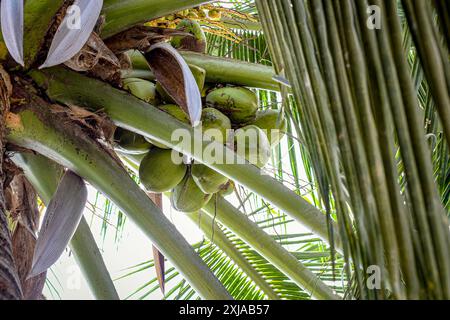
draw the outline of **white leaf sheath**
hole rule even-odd
[[[52,266],[59,258],[64,251],[75,232],[81,220],[87,199],[87,189],[83,180],[77,175],[68,170],[64,175],[59,185],[55,194],[49,204],[38,237],[34,253],[32,270],[30,271],[29,278],[40,274]]]
[[[24,18],[24,4],[23,0],[1,0],[1,28],[4,41],[12,58],[18,63],[23,66],[24,65],[23,52],[23,40]]]
[[[52,41],[46,60],[43,65],[40,66],[40,69],[61,64],[69,60],[79,52],[86,43],[94,28],[100,15],[103,4],[103,0],[75,0],[74,4],[68,8],[67,12]]]

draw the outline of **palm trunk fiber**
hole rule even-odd
[[[6,208],[4,190],[5,173],[3,169],[4,160],[5,122],[5,117],[9,110],[9,98],[11,94],[11,83],[8,75],[0,65],[0,151],[0,300],[18,300],[22,298],[22,292],[20,282],[14,260],[13,256],[11,236],[6,212]]]

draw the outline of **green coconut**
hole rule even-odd
[[[169,104],[165,105],[161,105],[157,108],[169,114],[173,117],[182,122],[187,124],[191,123],[188,115],[180,106],[172,104]]]
[[[160,99],[164,102],[170,104],[176,104],[175,100],[171,97],[159,82],[157,82],[156,85],[156,90],[158,94]]]
[[[201,96],[204,97],[206,97],[209,93],[215,86],[215,84],[211,83],[205,82],[203,89],[201,92]]]
[[[221,11],[220,11],[216,9],[213,9],[208,11],[208,17],[213,20],[220,20],[222,16],[222,15]]]
[[[251,122],[255,120],[258,104],[257,97],[255,93],[248,89],[241,87],[227,87],[214,90],[209,93],[206,98],[206,104],[210,107],[216,108],[229,117],[232,123],[241,124]]]
[[[179,164],[174,162],[172,159],[172,150],[166,150],[157,148],[153,148],[144,158],[141,163],[139,169],[139,179],[148,191],[156,193],[168,192],[180,183],[185,175],[188,167],[183,163]]]
[[[223,196],[227,196],[232,194],[234,190],[235,186],[234,182],[231,180],[230,179],[227,183],[221,186],[219,191],[219,195]]]
[[[239,129],[235,131],[234,142],[235,140],[235,149],[238,155],[245,158],[251,163],[257,166],[262,168],[266,165],[270,158],[270,151],[271,147],[267,137],[261,129],[254,125],[249,125]]]
[[[286,120],[280,111],[272,109],[262,111],[258,111],[256,115],[256,119],[253,124],[263,130],[266,134],[270,144],[272,147],[278,145],[281,140],[284,136],[286,131],[287,126],[287,122]]]
[[[206,70],[200,67],[195,65],[189,64],[189,67],[193,75],[198,87],[200,92],[202,92],[205,85],[206,77]]]
[[[201,119],[202,123],[202,128],[203,132],[213,137],[217,141],[223,144],[227,143],[228,130],[231,130],[231,124],[230,119],[217,109],[211,108],[206,108],[202,110],[202,115]]]
[[[178,120],[184,123],[189,124],[190,124],[190,120],[188,115],[187,114],[182,108],[177,105],[171,104],[167,104],[169,105],[163,105],[156,107],[159,109],[167,113]],[[152,139],[148,138],[146,138],[146,140],[155,146],[162,149],[169,149],[171,148],[167,146]]]
[[[149,151],[152,146],[143,136],[121,128],[117,128],[114,134],[115,148],[120,151],[126,154],[143,154]]]
[[[138,98],[147,102],[151,104],[156,105],[158,101],[157,97],[156,86],[155,84],[149,81],[137,78],[128,78],[123,80],[123,88]]]
[[[194,36],[173,36],[171,43],[174,48],[202,53],[206,53],[206,45],[207,41],[206,36],[200,24],[196,21],[188,19],[182,19],[179,23],[175,29],[186,31],[184,32],[189,33]]]
[[[204,193],[198,186],[190,174],[186,174],[184,178],[173,190],[171,196],[171,203],[174,208],[178,211],[189,213],[198,211],[211,199],[212,195]]]
[[[221,187],[228,182],[228,178],[219,173],[203,164],[194,163],[191,168],[191,172],[193,179],[201,190],[207,194],[213,194],[220,191]]]

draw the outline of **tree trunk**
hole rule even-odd
[[[3,169],[5,132],[5,117],[9,110],[9,98],[11,94],[11,83],[8,75],[0,65],[0,152],[0,300],[18,300],[22,298],[22,292],[20,282],[14,260],[12,248],[11,234],[9,228],[5,200],[4,189],[5,173]]]
[[[39,213],[37,205],[37,196],[32,186],[27,180],[23,174],[17,174],[13,179],[6,192],[7,208],[16,224],[12,237],[12,244],[13,254],[22,288],[23,295],[23,299],[30,300],[38,300],[43,299],[42,293],[45,283],[47,273],[45,272],[31,278],[28,277],[32,267],[34,251],[37,239],[36,235],[39,224]]]

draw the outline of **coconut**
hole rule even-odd
[[[115,148],[120,151],[126,154],[143,154],[149,151],[152,146],[143,136],[121,128],[117,128],[114,133]]]
[[[229,117],[232,123],[239,124],[251,122],[255,119],[258,103],[256,94],[246,88],[240,87],[227,87],[214,90],[209,93],[206,98],[206,104],[210,107],[216,108]]]
[[[197,21],[192,20],[188,19],[184,19],[179,22],[176,29],[184,31],[193,35],[193,37],[189,36],[173,36],[171,43],[174,48],[202,53],[206,53],[206,44],[207,42],[205,34],[200,25]]]
[[[156,90],[161,100],[166,103],[170,104],[174,104],[176,103],[175,101],[167,92],[159,82],[157,82],[156,85]]]
[[[157,108],[167,113],[178,120],[184,123],[189,124],[190,122],[189,116],[187,114],[180,106],[172,104],[169,104],[165,105],[161,105]]]
[[[201,209],[211,199],[212,195],[204,193],[198,186],[195,182],[192,176],[188,173],[184,178],[173,190],[171,196],[171,203],[174,208],[179,211],[188,213],[197,211]]]
[[[198,87],[200,92],[202,92],[205,85],[206,75],[206,70],[200,67],[195,65],[190,64],[188,65],[193,75]]]
[[[203,89],[201,92],[201,96],[204,97],[206,97],[209,92],[215,87],[215,84],[211,83],[209,83],[205,82]]]
[[[149,81],[137,78],[128,78],[123,80],[123,88],[138,98],[143,100],[151,104],[156,105],[157,103],[157,99],[156,88],[155,84]]]
[[[254,125],[249,125],[239,129],[235,131],[234,142],[235,140],[235,148],[238,155],[245,158],[249,162],[262,168],[269,161],[270,157],[270,144],[267,137],[263,131]]]
[[[234,182],[231,180],[230,179],[227,183],[221,186],[219,191],[219,195],[223,196],[227,196],[232,194],[234,190],[235,186]]]
[[[158,106],[158,109],[167,113],[178,120],[184,123],[189,124],[190,124],[190,120],[188,115],[182,109],[182,108],[177,105],[170,104],[168,105],[164,105]],[[148,138],[146,138],[147,141],[159,148],[164,149],[169,149],[171,148],[167,146],[152,139]]]
[[[202,115],[201,119],[203,132],[213,137],[217,141],[223,144],[227,143],[228,130],[231,130],[231,123],[228,117],[226,116],[218,110],[213,108],[206,108],[202,110]]]
[[[270,144],[272,147],[278,145],[281,140],[284,136],[286,131],[287,126],[287,122],[286,120],[280,111],[272,109],[262,111],[258,111],[256,115],[256,119],[253,124],[263,130],[266,134]]]
[[[228,182],[228,178],[219,173],[203,164],[194,163],[191,168],[191,172],[193,179],[202,191],[207,194],[212,194],[220,191],[221,187]]]
[[[208,11],[208,17],[213,20],[220,20],[222,15],[220,11],[216,9],[212,9]]]
[[[179,164],[174,162],[172,159],[172,150],[166,150],[157,148],[153,148],[144,158],[141,162],[139,169],[139,176],[140,180],[147,190],[151,192],[158,193],[169,191],[181,182],[187,171],[187,166],[183,163]]]

